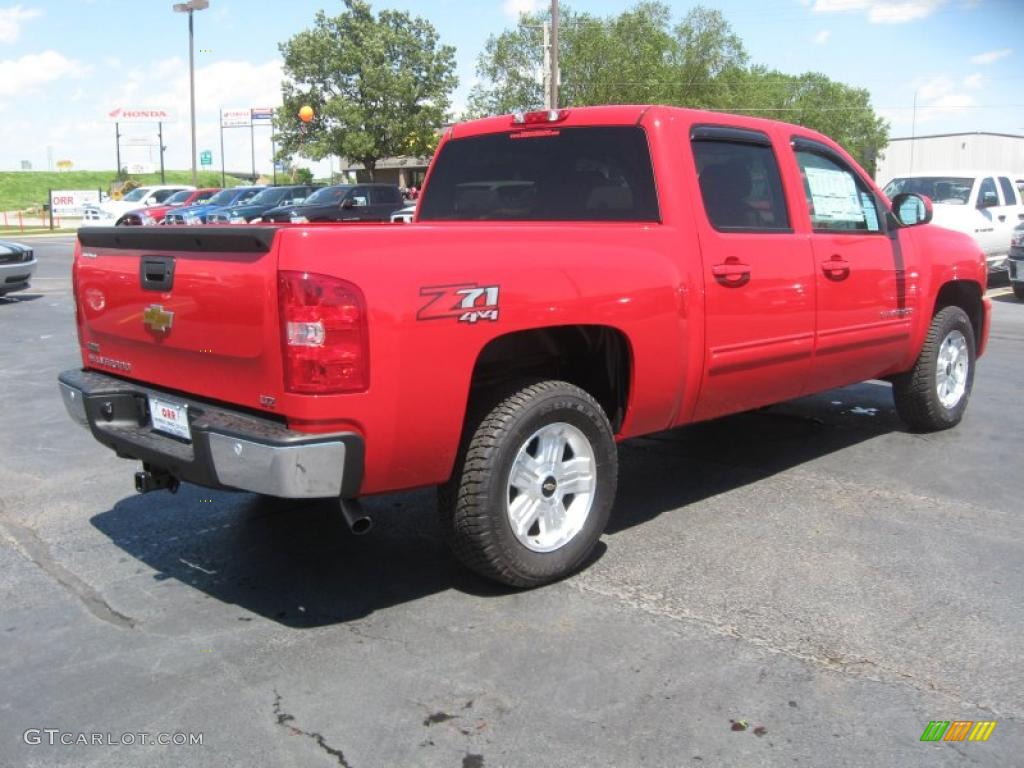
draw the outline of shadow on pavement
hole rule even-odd
[[[997,295],[991,297],[993,301],[1006,303],[1017,304],[1024,303],[1024,300],[1018,298],[1012,293],[1005,293]]]
[[[437,526],[435,496],[431,489],[371,498],[364,502],[376,525],[368,536],[356,537],[349,532],[335,504],[280,501],[183,485],[177,496],[164,491],[128,497],[90,521],[124,551],[157,571],[156,579],[174,578],[217,599],[294,628],[316,627],[358,619],[380,609],[452,589],[485,597],[499,597],[512,593],[467,571],[448,553]],[[761,410],[631,441],[620,446],[620,485],[609,533],[639,525],[665,512],[757,481],[769,475],[902,427],[894,415],[889,385],[868,383]],[[602,543],[591,558],[592,563],[606,551]]]
[[[663,512],[712,497],[887,433],[906,430],[894,410],[890,385],[879,382],[866,382],[765,408],[628,441],[620,446],[619,492],[608,530],[611,534],[651,520]]]
[[[42,294],[22,293],[13,293],[0,295],[0,306],[8,304],[27,303],[44,297]]]

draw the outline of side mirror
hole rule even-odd
[[[926,196],[913,193],[901,193],[892,198],[892,213],[902,226],[912,226],[930,222],[933,217],[932,200]]]
[[[977,207],[981,209],[998,206],[998,199],[996,193],[992,192],[986,192],[979,201]]]
[[[346,198],[341,204],[341,208],[346,210],[354,208],[354,201],[350,198]]]

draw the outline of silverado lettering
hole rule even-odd
[[[507,584],[528,587],[561,578],[586,561],[612,513],[618,474],[616,442],[869,379],[890,380],[898,413],[913,430],[939,430],[958,424],[970,398],[976,360],[985,350],[991,312],[983,253],[970,237],[930,226],[931,200],[908,192],[888,200],[842,148],[821,134],[779,122],[675,108],[618,106],[571,109],[496,117],[454,126],[442,136],[412,225],[283,223],[258,225],[81,230],[73,269],[83,367],[60,374],[60,389],[69,414],[118,455],[142,461],[138,490],[175,489],[180,481],[288,498],[332,498],[355,533],[370,528],[359,497],[424,486],[437,486],[441,521],[456,556],[477,572]],[[173,287],[147,288],[142,259],[155,252],[175,259]]]

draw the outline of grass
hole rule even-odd
[[[85,171],[51,172],[40,171],[0,172],[0,211],[21,210],[34,207],[41,208],[48,200],[48,190],[53,189],[102,189],[106,194],[116,177],[114,170],[102,171]],[[219,171],[201,171],[198,175],[198,187],[219,187],[221,178]],[[191,170],[179,171],[169,170],[165,172],[166,184],[191,184]],[[141,185],[160,184],[160,173],[130,176]],[[247,183],[229,176],[227,180],[229,186]]]

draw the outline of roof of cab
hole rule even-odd
[[[728,113],[659,105],[608,105],[606,106],[568,107],[558,110],[564,115],[558,121],[525,125],[514,122],[514,115],[510,114],[479,119],[457,124],[450,128],[448,138],[462,138],[475,135],[523,130],[567,127],[633,125],[638,124],[646,117],[654,118],[679,116],[688,122],[718,124],[764,131],[776,130],[780,127],[788,128],[804,136],[815,138],[828,138],[815,131],[804,127],[778,121]]]

